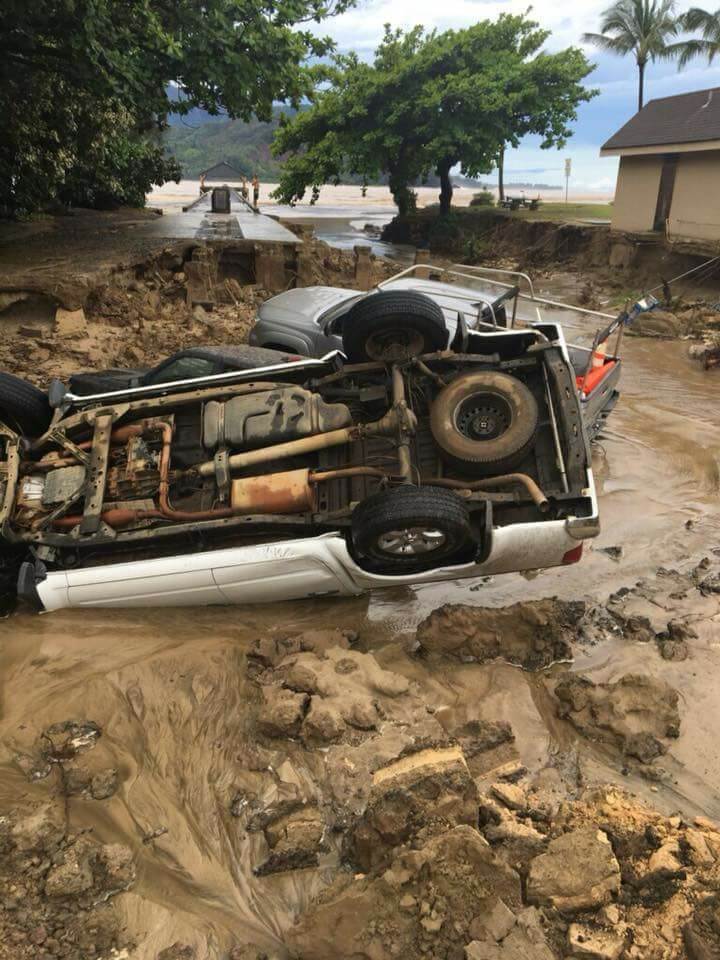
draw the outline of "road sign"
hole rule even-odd
[[[572,165],[572,158],[565,158],[565,175],[566,181],[565,200],[566,205],[568,201],[569,180],[571,175]]]

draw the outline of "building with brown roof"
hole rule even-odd
[[[612,219],[612,229],[635,233],[661,231],[672,239],[720,241],[720,87],[650,101],[603,145],[600,156],[620,156],[620,163]]]

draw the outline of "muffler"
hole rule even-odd
[[[317,508],[316,487],[310,483],[310,471],[306,467],[290,471],[236,479],[231,482],[230,501],[233,514],[288,514],[314,512]]]

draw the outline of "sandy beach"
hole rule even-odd
[[[389,190],[386,186],[368,186],[364,192],[359,185],[324,185],[318,203],[312,206],[309,202],[299,203],[292,209],[296,211],[312,212],[312,216],[337,215],[339,210],[367,210],[376,213],[394,213],[396,208]],[[178,208],[196,198],[198,194],[198,182],[194,180],[182,180],[178,183],[169,182],[153,190],[146,199],[150,206],[162,208],[166,212],[178,212]],[[526,191],[510,187],[506,192],[513,196],[525,193],[529,197],[539,196],[545,203],[564,202],[564,191],[559,188],[550,190]],[[611,195],[586,191],[574,192],[571,189],[568,200],[575,202],[602,203],[612,200]],[[277,188],[277,183],[261,183],[260,204],[290,213],[290,208],[278,204],[269,196]],[[438,187],[417,187],[418,206],[425,207],[438,202]],[[474,194],[481,189],[480,188],[456,187],[453,195],[453,204],[460,207],[468,206]]]

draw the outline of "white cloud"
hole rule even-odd
[[[617,160],[599,157],[599,146],[636,111],[637,77],[633,57],[616,57],[599,53],[596,48],[581,43],[582,33],[597,31],[601,13],[612,0],[578,0],[574,4],[555,0],[535,0],[529,15],[552,33],[546,45],[552,51],[572,45],[581,46],[598,69],[589,77],[588,84],[600,90],[600,95],[590,103],[581,107],[574,137],[562,151],[542,151],[531,141],[525,141],[517,151],[511,151],[507,159],[508,178],[563,184],[563,162],[566,155],[573,158],[573,183],[577,188],[605,192],[614,188]],[[332,36],[341,50],[353,50],[368,59],[382,37],[385,23],[407,30],[417,24],[439,30],[463,28],[483,19],[493,19],[502,13],[526,13],[529,0],[405,0],[360,0],[357,7],[336,18],[325,21],[316,28],[319,33]],[[659,63],[649,66],[646,81],[646,98],[665,96],[720,84],[720,63],[710,68],[700,62],[679,73],[674,64]],[[677,5],[680,11],[697,4],[692,0],[683,0]]]

